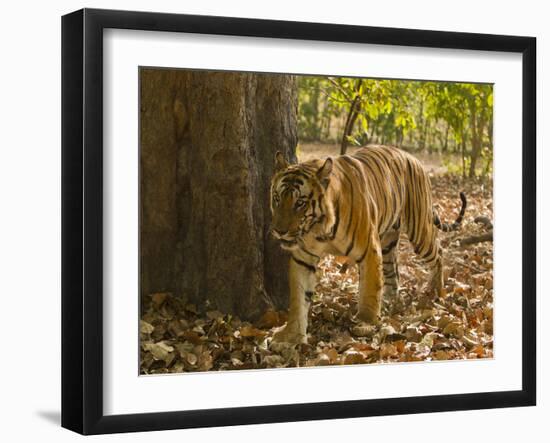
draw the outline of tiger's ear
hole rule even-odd
[[[275,156],[275,172],[277,172],[286,169],[289,165],[289,164],[286,160],[283,155],[280,151],[277,151],[277,152]]]
[[[330,179],[329,178],[332,171],[333,165],[333,161],[331,157],[327,158],[322,167],[317,170],[316,174],[318,179],[322,186],[326,188],[328,185]]]

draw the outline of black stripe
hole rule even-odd
[[[353,217],[354,195],[353,189],[353,185],[350,179],[347,175],[343,169],[342,170],[341,172],[344,177],[348,183],[350,190],[350,207],[349,218],[345,231],[345,235],[348,236],[352,221]]]
[[[357,158],[358,160],[365,165],[366,168],[368,168],[370,174],[368,175],[373,178],[372,179],[371,181],[375,186],[377,189],[378,195],[382,195],[383,193],[376,178],[376,174],[374,170],[373,171],[372,166],[369,161],[371,159],[362,159],[358,157]]]
[[[397,245],[398,241],[399,240],[395,240],[389,244],[386,248],[382,249],[382,254],[385,255],[389,253]]]
[[[300,186],[304,184],[303,180],[298,178],[288,177],[287,177],[282,180],[282,183],[289,185],[289,186],[300,185]]]
[[[394,222],[393,221],[397,214],[397,199],[395,191],[396,190],[392,187],[394,186],[390,186],[391,199],[392,203],[392,217],[390,221],[390,226],[392,226]]]
[[[367,157],[364,161],[357,157],[357,160],[363,163],[370,171],[375,182],[377,188],[381,191],[380,187],[381,183],[375,179],[378,177],[380,179],[385,178],[384,172],[376,157],[375,153],[373,152],[371,157]],[[374,171],[373,166],[375,166],[378,171],[378,175]],[[380,194],[381,195],[385,194],[382,191]]]
[[[415,186],[411,186],[407,194],[407,198],[409,209],[408,213],[409,219],[409,224],[408,228],[410,236],[410,240],[414,242],[418,241],[417,240],[416,235],[416,219],[415,215],[416,197],[413,202],[411,197],[415,194],[414,190]],[[407,159],[407,168],[410,182],[413,183],[413,175],[411,163],[409,159]],[[412,231],[411,228],[411,223],[412,225]]]
[[[357,263],[361,263],[365,257],[369,249],[370,245],[370,239],[369,237],[365,250],[362,255],[361,255],[357,261]]]
[[[437,254],[433,257],[434,258],[429,260],[425,259],[424,262],[424,263],[426,266],[430,266],[433,263],[440,259],[439,255]]]
[[[324,242],[335,239],[336,234],[338,229],[340,217],[339,219],[339,202],[337,199],[336,213],[335,218],[335,222],[330,229],[329,234],[328,236],[317,236],[316,239],[317,241]],[[323,213],[320,218],[320,220],[326,216]]]
[[[290,171],[287,176],[291,176],[294,175],[298,177],[301,177],[307,180],[308,180],[312,177],[304,172],[305,171],[300,170],[296,170],[294,171]]]
[[[331,228],[330,238],[332,241],[335,237],[338,229],[340,219],[339,202],[339,198],[336,203],[336,209],[335,222]]]
[[[379,166],[375,160],[371,158],[363,159],[356,157],[358,161],[359,161],[365,165],[369,172],[369,176],[370,180],[367,181],[366,185],[370,184],[370,185],[374,186],[376,195],[380,196],[381,199],[386,197],[381,197],[386,194],[382,184],[377,177],[381,178],[384,176]],[[378,216],[378,220],[377,227],[380,233],[380,225],[382,221],[387,215],[379,212]],[[371,163],[376,164],[379,174],[377,175],[372,167],[370,160],[374,160]],[[377,205],[380,212],[380,205]]]
[[[339,169],[340,174],[343,176],[346,181],[348,186],[349,186],[350,204],[350,208],[353,207],[354,199],[354,187],[352,182],[349,177],[346,173],[346,168],[343,166],[346,166],[340,163],[342,162],[337,162],[336,164]],[[346,229],[346,234],[349,229],[351,221],[351,219]],[[350,211],[350,219],[351,217],[352,211],[351,213]]]
[[[346,155],[340,157],[345,161],[356,171],[359,176],[358,178],[360,178],[364,183],[364,177],[363,173],[355,163],[353,159],[350,157]]]
[[[421,177],[419,177],[417,168],[415,168],[416,180],[417,186],[414,186],[417,192],[414,192],[415,200],[415,210],[417,214],[416,220],[418,222],[416,226],[417,230],[416,234],[417,242],[422,243],[425,241],[426,232],[425,221],[425,217],[423,217],[424,209],[428,209],[425,204],[421,203],[424,196],[421,190]]]
[[[368,249],[368,247],[367,247],[364,252],[359,258],[357,261],[357,263],[361,263],[365,257],[367,253]]]
[[[300,260],[293,256],[292,255],[292,259],[298,264],[304,267],[309,271],[314,273],[316,272],[316,268],[313,266],[305,262]]]
[[[301,246],[300,250],[309,255],[318,259],[321,258],[315,254],[314,254],[306,249],[302,247]]]
[[[357,224],[356,224],[352,237],[351,241],[347,249],[346,250],[345,254],[347,257],[352,249],[353,249],[354,245],[355,237],[357,229]]]
[[[289,193],[300,192],[300,188],[299,187],[295,185],[292,185],[285,183],[280,186],[281,194],[282,197],[285,193],[291,192]]]
[[[425,253],[422,257],[422,259],[426,259],[430,257],[434,252],[434,250],[435,242],[432,242],[429,249],[427,253]]]
[[[400,168],[399,160],[394,157],[392,152],[388,149],[382,150],[373,150],[372,154],[378,161],[379,168],[384,170],[382,177],[388,175],[388,183],[390,191],[390,196],[392,203],[392,210],[391,214],[392,220],[399,216],[398,211],[399,210],[398,206],[402,206],[403,197],[400,192],[401,190],[399,177],[404,178],[404,175]]]
[[[395,172],[393,171],[392,170],[392,166],[396,165],[397,161],[396,160],[392,158],[391,164],[388,158],[388,153],[375,150],[371,150],[371,155],[377,159],[379,163],[384,163],[393,174]]]
[[[300,163],[300,170],[304,172],[305,173],[310,174],[310,176],[312,176],[318,171],[319,167],[311,165],[311,164],[302,163],[301,165]]]

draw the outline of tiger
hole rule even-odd
[[[288,322],[273,335],[273,342],[307,343],[308,312],[316,283],[316,269],[322,257],[327,254],[346,256],[347,260],[359,266],[359,289],[356,320],[378,325],[380,320],[382,297],[393,297],[398,293],[399,275],[396,254],[402,229],[413,245],[414,251],[431,272],[428,287],[429,293],[441,295],[443,288],[443,270],[441,248],[438,238],[438,231],[453,231],[459,229],[465,213],[467,202],[464,192],[459,192],[462,205],[458,216],[452,224],[442,223],[433,206],[430,179],[422,164],[412,155],[396,147],[380,145],[368,145],[352,154],[311,160],[291,165],[280,152],[276,152],[274,171],[270,185],[271,233],[283,249],[289,252],[289,278],[290,290]]]

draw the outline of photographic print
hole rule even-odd
[[[150,374],[470,359],[493,358],[493,88],[492,84],[172,69],[141,67],[139,71],[140,91],[140,375]]]
[[[62,18],[62,426],[82,435],[527,406],[536,405],[536,38],[529,37],[129,11],[82,9]],[[338,389],[319,389],[328,380],[337,381]],[[362,383],[366,375],[378,383]]]

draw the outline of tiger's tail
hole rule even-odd
[[[458,230],[460,226],[464,216],[467,204],[466,196],[465,196],[464,192],[460,192],[460,198],[462,202],[462,206],[459,214],[455,221],[451,224],[447,223],[442,223],[437,213],[433,210],[433,221],[436,227],[442,231],[447,232]]]

